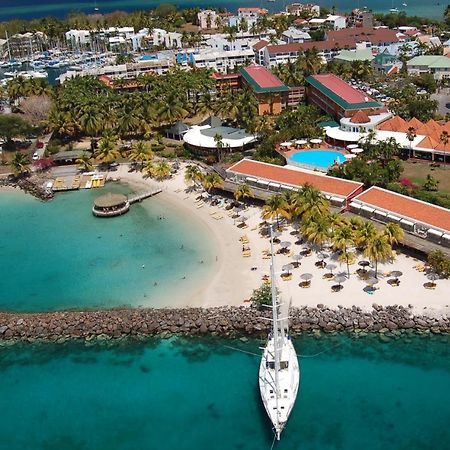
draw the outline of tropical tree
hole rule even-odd
[[[153,161],[152,160],[148,160],[143,166],[142,171],[149,176],[153,176],[155,168],[155,165]]]
[[[444,145],[444,149],[446,149],[446,147],[450,139],[449,137],[449,133],[447,131],[443,131],[440,136],[440,140],[443,144]]]
[[[204,177],[203,173],[197,165],[188,165],[185,170],[185,174],[184,179],[187,184],[192,184],[197,185],[198,182],[202,182]]]
[[[377,278],[378,272],[378,262],[385,262],[389,260],[393,257],[393,253],[391,245],[389,244],[387,236],[382,234],[376,234],[373,238],[368,241],[366,246],[364,250],[364,254],[371,262],[375,264],[375,278]]]
[[[302,221],[309,221],[310,218],[321,216],[327,216],[329,213],[330,202],[325,198],[321,192],[309,183],[305,183],[302,188],[298,195],[299,196],[298,207],[299,207],[298,214],[302,219]]]
[[[392,222],[385,225],[383,230],[382,232],[383,236],[386,236],[388,243],[392,246],[399,243],[403,240],[404,236],[404,232],[400,225]]]
[[[412,143],[416,137],[417,136],[416,131],[417,130],[413,127],[409,127],[407,131],[406,136],[409,142],[409,158],[411,158],[412,154]]]
[[[30,124],[19,116],[15,114],[0,114],[0,137],[4,139],[7,143],[11,143],[12,139],[16,137],[25,135],[30,132],[32,128]]]
[[[133,146],[128,156],[130,160],[140,163],[140,169],[142,170],[143,166],[145,162],[151,160],[153,157],[153,152],[150,143],[143,141],[137,141]]]
[[[238,186],[234,193],[234,196],[237,202],[241,199],[249,198],[253,198],[254,197],[254,193],[253,191],[248,184],[243,183]]]
[[[120,153],[117,147],[117,137],[114,135],[109,133],[105,133],[102,138],[98,142],[98,147],[95,153],[95,158],[99,161],[107,163],[110,163],[120,157]]]
[[[311,242],[322,249],[323,244],[330,239],[330,226],[329,217],[325,215],[318,215],[320,216],[312,217],[308,221],[304,221],[301,230],[303,235]]]
[[[356,244],[361,248],[365,248],[368,246],[369,242],[373,240],[377,235],[377,231],[375,225],[371,222],[367,221],[363,221],[361,225],[356,229],[355,240]]]
[[[222,150],[224,146],[223,139],[222,135],[218,133],[217,132],[214,136],[214,140],[216,147],[216,149],[217,161],[220,162],[222,154]]]
[[[156,163],[153,170],[152,174],[156,179],[161,180],[169,177],[171,172],[171,168],[170,164],[166,161],[165,160],[161,160]]]
[[[16,176],[20,176],[24,174],[29,172],[30,161],[27,155],[24,154],[19,152],[15,152],[9,164],[12,167],[13,171]]]
[[[440,181],[436,179],[429,174],[426,177],[426,179],[423,185],[423,188],[427,191],[437,191],[439,182]]]
[[[349,261],[352,255],[348,250],[355,245],[355,232],[349,223],[345,223],[338,227],[332,236],[332,240],[334,248],[342,251],[342,256],[346,263],[347,267],[347,275],[349,279],[350,277]]]
[[[86,172],[88,171],[92,171],[94,167],[94,163],[93,161],[92,154],[91,154],[87,152],[83,152],[75,161],[79,170]]]
[[[275,218],[277,223],[277,228],[279,228],[279,216],[281,215],[288,219],[289,219],[289,214],[286,209],[287,206],[285,201],[281,194],[273,194],[268,198],[263,206],[262,215],[263,220],[270,220]]]
[[[223,180],[216,172],[209,174],[204,177],[202,182],[203,186],[209,193],[215,189],[217,189],[223,187],[224,180],[223,182]]]

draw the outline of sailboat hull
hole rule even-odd
[[[299,388],[300,376],[299,364],[293,343],[289,337],[283,336],[280,351],[280,368],[278,375],[279,397],[276,396],[275,381],[274,344],[274,339],[270,337],[264,350],[259,369],[259,384],[261,396],[265,409],[273,425],[278,440],[279,439],[294,406]]]

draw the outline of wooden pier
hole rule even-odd
[[[162,189],[158,189],[156,190],[144,193],[128,199],[129,204],[131,205],[135,203],[140,202],[145,199],[149,198],[158,194],[162,192]]]

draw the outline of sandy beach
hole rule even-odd
[[[269,239],[260,235],[258,225],[261,221],[261,209],[256,207],[248,207],[244,213],[248,227],[244,229],[237,228],[237,223],[223,207],[212,206],[207,202],[197,200],[199,192],[187,193],[184,178],[184,164],[172,179],[160,182],[150,179],[144,179],[139,172],[128,172],[127,166],[121,166],[113,176],[141,190],[157,187],[164,189],[160,197],[202,220],[207,227],[216,242],[218,265],[214,270],[214,275],[192,295],[183,298],[182,306],[200,306],[247,305],[253,290],[262,285],[262,277],[269,274],[270,259],[264,257],[264,252],[270,248]],[[424,263],[404,254],[399,254],[391,264],[378,264],[378,282],[373,293],[366,292],[367,283],[359,278],[355,271],[361,267],[356,263],[366,258],[360,255],[355,263],[350,266],[350,278],[342,282],[343,288],[340,292],[333,292],[331,288],[336,282],[322,277],[330,270],[317,268],[315,264],[319,259],[315,251],[300,260],[300,266],[292,270],[292,280],[284,281],[280,276],[284,265],[294,262],[292,256],[306,249],[306,245],[295,245],[298,236],[292,227],[288,225],[278,239],[282,242],[290,242],[289,253],[276,255],[277,285],[281,292],[283,299],[298,307],[322,304],[332,308],[357,306],[369,310],[373,304],[412,306],[414,313],[433,316],[450,315],[450,280],[440,279],[436,281],[436,288],[432,290],[424,288],[424,284],[430,281],[425,274],[414,268]],[[324,261],[335,266],[334,274],[346,274],[346,265],[338,261],[331,255]],[[388,274],[393,270],[402,272],[399,286],[393,287],[387,281],[394,278]],[[243,258],[241,238],[245,234],[248,238],[251,256]],[[301,274],[312,273],[311,286],[307,288],[300,288]],[[368,267],[369,273],[373,273],[373,268]],[[278,243],[274,251],[281,249]]]

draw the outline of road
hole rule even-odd
[[[438,107],[437,109],[438,113],[444,116],[447,114],[450,114],[450,109],[445,106],[446,104],[450,103],[450,88],[443,88],[437,93],[432,95],[431,97],[432,99],[437,101],[438,103]]]

